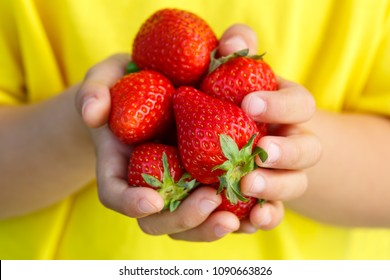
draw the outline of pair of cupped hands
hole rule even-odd
[[[76,96],[76,106],[85,124],[89,128],[95,147],[97,160],[96,167],[99,199],[106,207],[133,218],[137,218],[139,226],[146,234],[157,235],[167,234],[174,239],[193,241],[211,241],[219,239],[231,232],[253,233],[259,230],[269,230],[275,228],[284,218],[284,202],[296,199],[303,195],[308,185],[308,178],[305,170],[317,163],[320,157],[321,144],[315,135],[302,128],[302,124],[309,121],[315,113],[316,107],[312,95],[301,85],[278,77],[279,90],[272,92],[252,92],[245,97],[242,103],[242,108],[253,120],[272,124],[271,134],[260,139],[257,145],[265,149],[269,156],[263,164],[259,159],[256,163],[262,168],[256,169],[241,179],[241,190],[246,195],[267,200],[263,206],[256,205],[251,212],[249,218],[239,221],[234,214],[224,211],[213,212],[221,202],[221,198],[213,188],[199,186],[174,212],[164,211],[160,212],[163,207],[163,200],[155,190],[148,188],[130,188],[126,179],[128,161],[133,148],[118,141],[107,126],[107,121],[110,109],[110,87],[124,74],[124,70],[131,58],[129,54],[115,54],[92,67],[87,73]],[[257,53],[257,38],[255,32],[246,25],[236,24],[227,29],[220,39],[219,48],[220,55],[226,55],[242,49],[249,48],[251,53]]]

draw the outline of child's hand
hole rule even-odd
[[[125,55],[117,55],[111,57],[92,68],[86,76],[77,97],[77,106],[87,126],[91,127],[91,134],[96,146],[98,191],[100,199],[105,206],[116,211],[138,219],[141,229],[148,234],[157,235],[169,234],[172,238],[193,241],[213,241],[235,231],[250,233],[260,229],[271,229],[280,223],[284,213],[283,202],[301,196],[307,186],[307,178],[303,169],[309,167],[318,161],[321,153],[321,146],[316,137],[301,129],[298,124],[309,120],[315,112],[315,103],[309,92],[297,84],[279,78],[280,90],[272,93],[256,92],[248,95],[243,101],[242,107],[254,120],[276,124],[272,136],[266,136],[257,143],[269,153],[269,159],[264,164],[257,162],[263,168],[255,170],[242,179],[241,187],[244,194],[266,199],[267,203],[252,210],[250,218],[241,222],[230,212],[213,212],[221,201],[220,196],[215,194],[215,189],[207,187],[199,187],[172,213],[166,211],[159,213],[163,206],[163,201],[157,192],[149,188],[129,188],[126,180],[127,162],[132,149],[117,140],[106,125],[110,106],[109,88],[122,76],[129,57]],[[223,55],[249,47],[253,54],[257,47],[255,32],[243,25],[235,25],[228,29],[221,38],[219,51]]]
[[[198,241],[212,241],[220,238],[228,233],[237,231],[251,233],[259,229],[269,230],[275,227],[282,221],[284,214],[284,209],[282,201],[287,201],[301,196],[307,187],[307,176],[303,169],[312,166],[319,160],[321,153],[321,146],[317,138],[309,132],[300,128],[298,124],[308,121],[313,115],[315,111],[315,103],[313,98],[307,90],[298,84],[279,78],[278,82],[280,90],[271,93],[263,92],[255,92],[249,95],[243,100],[242,107],[254,120],[269,123],[276,124],[271,132],[272,136],[263,137],[258,144],[269,153],[269,158],[265,163],[257,162],[263,168],[253,171],[242,179],[241,188],[244,194],[268,200],[263,206],[258,205],[252,211],[249,218],[240,222],[231,212],[212,212],[220,202],[220,197],[215,195],[215,189],[200,188],[190,195],[174,213],[165,212],[157,215],[153,215],[139,219],[139,224],[145,232],[153,235],[168,234],[175,239]],[[255,33],[245,25],[235,25],[228,29],[221,38],[219,49],[222,56],[241,49],[249,48],[252,53],[256,53],[257,45]]]
[[[98,194],[101,201],[106,207],[131,217],[140,217],[158,212],[163,208],[163,201],[157,192],[149,188],[129,188],[126,178],[128,162],[131,151],[131,147],[118,141],[107,126],[107,121],[110,110],[110,87],[120,78],[124,75],[124,70],[130,59],[129,55],[123,54],[118,54],[108,58],[91,68],[86,75],[84,80],[76,97],[76,106],[82,116],[85,123],[90,129],[91,134],[95,147],[97,162],[96,170],[97,174]]]
[[[295,199],[302,195],[306,189],[308,182],[304,169],[313,165],[319,160],[321,153],[321,145],[317,138],[308,131],[304,130],[297,124],[309,120],[314,112],[315,108],[314,102],[310,94],[302,86],[279,78],[280,90],[270,93],[255,92],[249,95],[244,99],[242,106],[255,120],[281,124],[272,127],[271,134],[260,139],[258,145],[266,150],[269,155],[268,159],[264,164],[258,159],[257,164],[262,167],[251,172],[242,179],[241,186],[242,192],[246,195],[268,200],[265,204],[255,206],[251,212],[249,219],[240,222],[234,215],[228,212],[222,212],[210,213],[219,205],[220,198],[215,195],[215,189],[201,188],[189,196],[173,214],[168,212],[139,219],[139,224],[144,231],[150,234],[170,234],[171,238],[195,241],[210,241],[218,239],[230,232],[238,231],[248,233],[254,232],[259,229],[266,230],[274,228],[282,221],[284,214],[283,202]],[[255,98],[263,98],[265,107],[263,112],[259,114],[254,108],[259,109],[261,104],[257,104]],[[303,107],[296,111],[296,106]]]
[[[255,170],[244,177],[241,182],[241,189],[244,194],[264,199],[268,201],[263,207],[258,206],[253,209],[250,216],[251,225],[260,229],[270,229],[276,226],[276,222],[282,218],[283,208],[281,201],[287,201],[297,198],[303,194],[307,187],[308,181],[305,169],[310,167],[317,163],[321,157],[322,147],[317,137],[310,132],[303,129],[299,124],[310,120],[315,111],[315,102],[309,92],[303,87],[293,82],[278,78],[279,90],[271,93],[263,92],[255,92],[248,95],[243,100],[242,107],[254,120],[278,125],[271,126],[269,135],[262,137],[257,144],[268,152],[268,158],[263,164],[259,159],[257,163],[261,168]],[[251,226],[247,224],[248,230]],[[243,231],[245,223],[242,227]]]

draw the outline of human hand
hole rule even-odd
[[[274,92],[254,92],[246,96],[242,103],[242,109],[248,113],[255,121],[270,123],[269,135],[262,137],[257,144],[268,152],[268,158],[264,163],[259,160],[256,162],[261,168],[256,169],[244,177],[241,182],[241,191],[246,195],[264,199],[268,201],[262,207],[257,206],[252,210],[249,220],[243,222],[241,226],[243,231],[254,230],[252,227],[265,230],[273,228],[282,220],[284,210],[283,203],[300,197],[305,191],[308,185],[308,178],[305,170],[318,162],[321,156],[322,150],[321,144],[317,137],[303,128],[302,124],[310,120],[315,112],[315,103],[313,98],[307,90],[302,86],[293,82],[278,77],[279,90]]]
[[[256,206],[252,211],[248,219],[240,221],[230,212],[223,211],[213,212],[220,202],[220,197],[215,195],[215,190],[203,187],[198,189],[186,199],[174,213],[165,212],[158,215],[152,215],[139,219],[139,224],[144,231],[152,235],[168,234],[175,239],[198,241],[210,241],[218,239],[230,232],[239,232],[252,233],[259,229],[268,230],[277,226],[284,217],[284,207],[282,201],[287,201],[302,195],[307,186],[307,177],[303,169],[312,165],[320,159],[321,147],[316,137],[302,130],[298,124],[308,121],[315,112],[315,103],[309,92],[300,85],[278,78],[280,90],[275,92],[257,92],[250,94],[243,100],[242,108],[256,121],[278,124],[273,126],[270,136],[263,137],[258,144],[269,152],[269,159],[265,163],[257,162],[259,166],[263,167],[252,172],[242,179],[241,188],[244,194],[268,200],[265,204]],[[245,25],[234,25],[225,32],[221,38],[218,52],[223,56],[242,49],[249,48],[251,53],[256,53],[257,43],[255,32]],[[259,105],[258,97],[263,98],[263,103]],[[295,110],[298,105],[303,109]],[[264,111],[260,111],[263,105]]]
[[[160,212],[163,207],[163,201],[157,192],[149,188],[129,188],[126,178],[128,161],[132,148],[118,141],[107,126],[107,121],[110,109],[110,88],[119,78],[123,76],[125,67],[130,59],[128,55],[115,55],[90,68],[76,96],[76,106],[91,134],[95,147],[97,162],[96,172],[99,198],[106,207],[130,217],[137,218],[141,227],[146,233],[157,235],[168,234],[173,238],[196,241],[209,241],[218,239],[230,232],[237,230],[240,224],[236,217],[231,213],[227,212],[212,213],[221,201],[221,197],[215,194],[215,189],[208,187],[199,187],[185,200],[175,212],[171,213],[167,211]]]
[[[261,138],[257,145],[263,148],[268,152],[269,156],[264,164],[258,159],[257,163],[261,168],[257,169],[245,176],[241,181],[241,191],[246,195],[256,197],[267,201],[263,206],[258,205],[253,208],[248,219],[241,221],[239,232],[251,233],[259,229],[268,230],[274,228],[282,221],[284,214],[284,207],[282,202],[292,200],[301,196],[305,191],[308,184],[305,169],[314,165],[319,159],[321,155],[321,145],[318,139],[308,131],[304,130],[300,125],[310,120],[315,112],[315,101],[309,92],[302,86],[278,77],[279,90],[274,92],[255,92],[247,95],[242,102],[242,109],[256,121],[272,124],[268,136]],[[248,47],[251,53],[255,53],[257,48],[256,34],[248,27],[244,25],[234,25],[221,37],[220,55],[225,55]]]
[[[239,232],[254,232],[258,229],[268,230],[274,228],[282,221],[284,214],[284,207],[282,201],[289,201],[299,197],[305,192],[308,184],[305,169],[312,166],[319,161],[321,154],[321,145],[316,136],[305,130],[300,125],[310,120],[315,112],[315,101],[309,92],[302,86],[293,82],[278,77],[279,90],[274,92],[254,92],[246,96],[242,102],[242,109],[256,121],[271,124],[269,135],[261,138],[257,145],[263,148],[268,152],[269,156],[266,162],[257,161],[258,166],[263,167],[255,170],[241,179],[241,191],[246,195],[266,200],[266,204],[254,206],[248,219],[241,221]],[[246,25],[234,25],[224,33],[221,39],[220,52],[223,56],[247,47],[254,54],[257,48],[256,34]]]
[[[218,239],[231,232],[237,231],[250,233],[260,229],[270,229],[274,227],[282,220],[284,211],[281,200],[288,200],[300,196],[306,187],[306,178],[303,171],[294,171],[294,169],[305,166],[289,165],[289,155],[284,153],[288,146],[301,141],[284,141],[280,139],[301,138],[297,136],[293,137],[290,133],[296,127],[295,124],[309,119],[315,108],[314,103],[309,93],[299,86],[289,82],[279,79],[281,92],[300,91],[296,99],[288,99],[280,103],[283,110],[279,111],[278,99],[283,99],[282,94],[273,94],[273,98],[266,98],[267,110],[258,116],[252,109],[258,108],[251,98],[262,93],[252,93],[243,102],[243,108],[256,120],[273,123],[282,123],[278,133],[273,136],[264,137],[258,144],[266,149],[273,138],[282,148],[282,158],[272,163],[268,161],[264,166],[268,169],[259,169],[247,175],[242,181],[242,191],[246,194],[265,199],[269,201],[262,207],[254,207],[249,219],[240,222],[232,213],[224,211],[213,212],[221,201],[220,196],[215,194],[215,189],[207,187],[199,187],[187,198],[175,212],[171,213],[167,211],[159,213],[163,206],[163,201],[157,192],[148,188],[129,188],[126,180],[127,162],[131,152],[131,148],[118,142],[106,125],[109,109],[109,88],[121,76],[129,58],[123,55],[116,55],[106,60],[92,68],[88,73],[77,97],[77,106],[82,115],[85,122],[91,129],[91,133],[96,146],[97,160],[97,174],[99,197],[105,206],[128,216],[137,218],[140,226],[144,232],[154,235],[170,234],[171,238],[194,241],[210,241]],[[249,47],[252,53],[256,50],[256,37],[253,31],[244,25],[235,25],[227,30],[221,38],[219,52],[223,55],[245,48]],[[261,192],[250,186],[259,186],[255,181],[261,175],[267,183],[267,187]],[[305,114],[300,110],[295,113],[295,104],[299,104],[303,108],[312,108]],[[306,162],[306,166],[316,161],[315,156]],[[285,184],[275,188],[270,184],[280,182]],[[288,171],[279,170],[278,168],[293,169]],[[315,146],[316,141],[314,136],[311,142]],[[288,181],[293,177],[295,185]],[[270,159],[274,156],[271,148]],[[301,157],[298,152],[296,156]]]
[[[84,79],[76,96],[76,106],[90,132],[95,147],[96,157],[96,172],[99,198],[106,207],[123,214],[135,218],[159,212],[163,207],[163,201],[157,192],[149,188],[129,188],[127,181],[127,171],[128,161],[133,147],[120,143],[108,127],[107,122],[110,110],[110,89],[118,79],[123,77],[126,66],[130,60],[130,56],[126,54],[116,54],[95,65],[89,70]]]
[[[118,141],[107,126],[107,121],[110,109],[110,88],[119,78],[123,76],[125,67],[130,59],[127,55],[115,55],[90,68],[76,96],[76,106],[86,124],[90,129],[91,134],[95,147],[97,159],[97,178],[99,198],[106,207],[130,217],[137,218],[142,229],[148,234],[171,234],[181,239],[192,240],[214,240],[229,232],[237,229],[239,225],[234,215],[230,213],[217,213],[209,218],[209,214],[221,203],[221,197],[215,194],[215,189],[208,187],[201,187],[195,190],[180,206],[175,212],[171,213],[167,211],[160,212],[163,207],[163,200],[157,192],[150,188],[130,188],[126,180],[128,160],[133,148]],[[233,228],[225,229],[224,224],[233,225]],[[211,226],[216,228],[210,231]]]

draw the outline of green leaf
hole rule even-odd
[[[218,169],[227,171],[228,170],[232,169],[233,167],[233,165],[231,161],[229,160],[228,160],[223,163],[219,165],[214,167],[212,170],[213,171],[214,171]]]
[[[245,202],[248,200],[242,194],[239,188],[240,187],[236,187],[230,184],[226,189],[226,198],[231,202],[229,203],[235,204],[240,200]]]
[[[164,184],[174,184],[174,181],[170,172],[170,170],[168,160],[165,152],[162,153],[163,172],[163,180]]]
[[[156,188],[161,188],[163,184],[159,180],[152,176],[148,174],[142,173],[144,174],[141,174],[142,177],[148,185],[149,185]]]
[[[223,63],[220,59],[216,59],[217,48],[215,48],[210,54],[210,62],[208,72],[209,73],[213,72],[213,71],[217,68]]]
[[[249,51],[248,47],[247,49],[243,49],[238,51],[234,53],[235,57],[243,57],[248,56],[249,52]]]
[[[244,159],[250,158],[251,154],[252,156],[253,144],[255,137],[256,139],[257,133],[256,133],[252,135],[250,139],[242,148],[239,152],[239,158]]]
[[[196,179],[194,179],[188,182],[187,183],[186,187],[189,191],[190,190],[199,185],[199,182],[196,181]]]
[[[178,207],[180,205],[181,201],[172,201],[169,205],[169,211],[171,212],[175,211]]]
[[[194,188],[199,185],[199,182],[194,179],[190,181],[187,181],[183,179],[183,177],[176,183],[178,187],[185,189],[189,190],[188,191]]]
[[[263,163],[267,160],[268,156],[268,154],[263,148],[259,147],[255,147],[255,149],[253,153],[253,157],[254,156],[258,155],[260,159]]]
[[[220,140],[220,145],[223,153],[226,158],[234,162],[235,162],[237,157],[239,153],[239,151],[238,147],[236,143],[232,138],[227,135],[223,134],[220,134],[219,138]]]
[[[219,179],[220,183],[219,187],[217,191],[217,194],[220,194],[223,190],[227,188],[228,182],[227,183],[227,178],[224,174],[223,176],[220,176]]]
[[[180,179],[180,181],[184,181],[188,179],[191,179],[193,177],[187,172],[185,172]]]

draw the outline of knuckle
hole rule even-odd
[[[142,231],[143,232],[149,235],[157,236],[161,234],[158,228],[155,223],[146,222],[144,218],[143,220],[142,218],[137,220],[139,226]]]
[[[300,146],[297,142],[292,149],[290,149],[288,164],[294,168],[302,166],[303,156],[306,152],[306,148],[301,145]]]
[[[288,113],[292,115],[296,115],[296,121],[297,123],[304,122],[312,118],[316,110],[316,103],[315,99],[311,93],[303,86],[301,85],[297,85],[297,92],[299,92],[299,94],[294,95],[295,99],[295,104],[290,104],[295,106],[289,106],[290,111]],[[296,110],[296,108],[302,108],[302,110]]]
[[[305,105],[306,110],[305,111],[306,115],[303,121],[307,121],[311,119],[314,115],[316,111],[316,103],[314,97],[310,95],[308,95],[308,101],[306,103],[306,107]]]
[[[316,102],[314,97],[304,86],[300,85],[299,86],[300,90],[304,98],[305,106],[304,106],[306,114],[305,118],[306,120],[311,118],[315,112],[316,110]]]
[[[176,223],[176,227],[179,231],[183,231],[186,230],[191,229],[197,226],[197,221],[191,217],[185,216],[179,216]]]
[[[281,197],[279,197],[281,201],[290,201],[296,199],[300,197],[306,192],[308,185],[308,181],[307,177],[306,172],[302,171],[296,171],[292,173],[290,173],[290,176],[286,177],[284,182],[281,185],[279,189],[280,193],[279,194],[275,194],[275,196],[279,195]]]
[[[319,140],[315,135],[309,134],[305,135],[303,139],[299,139],[300,136],[298,135],[294,144],[291,144],[288,154],[288,165],[294,167],[294,169],[306,168],[315,165],[319,161],[322,156],[323,151],[321,142]]]

